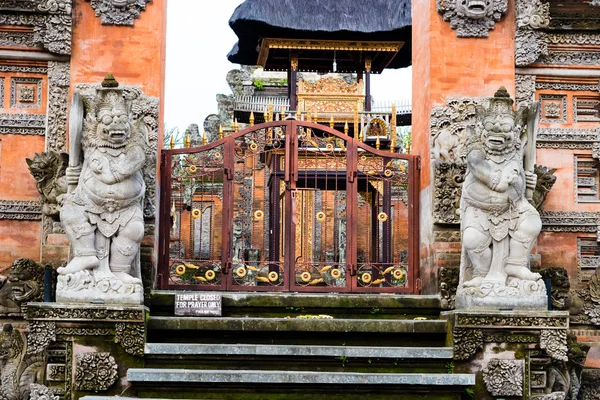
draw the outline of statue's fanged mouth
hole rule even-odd
[[[111,139],[115,139],[124,140],[126,137],[126,131],[122,130],[111,130],[109,134]]]
[[[490,136],[488,139],[488,140],[491,144],[498,145],[502,145],[505,143],[505,139],[501,137],[495,136]]]
[[[465,6],[468,13],[471,18],[476,18],[485,16],[488,8],[487,2],[484,0],[470,0],[472,1],[467,0]]]

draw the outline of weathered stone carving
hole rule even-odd
[[[453,162],[464,163],[466,159],[466,145],[467,127],[475,124],[475,119],[477,107],[480,103],[478,99],[464,98],[448,100],[445,107],[438,107],[431,110],[430,125],[432,157],[435,161]]]
[[[15,77],[10,79],[10,106],[13,108],[40,108],[42,103],[42,78],[29,78]],[[22,90],[24,88],[26,93],[30,88],[31,98],[27,97],[25,102],[21,102],[21,97]]]
[[[19,258],[13,262],[11,271],[9,277],[4,280],[0,280],[0,314],[17,314],[21,313],[22,307],[28,302],[37,301],[41,301],[43,296],[43,285],[44,267],[32,260]]]
[[[48,387],[40,384],[32,383],[30,385],[30,395],[29,400],[59,400],[59,396],[53,394]]]
[[[30,384],[40,382],[42,374],[43,362],[42,356],[38,354],[32,354],[26,351],[25,339],[23,333],[13,328],[12,324],[4,324],[0,336],[0,398],[3,400],[20,400],[29,398],[29,392]]]
[[[42,203],[42,213],[56,221],[59,221],[60,205],[64,196],[67,191],[67,184],[65,176],[66,169],[68,165],[68,154],[64,153],[57,153],[52,151],[41,153],[36,153],[33,159],[25,158],[30,171],[36,182],[36,184]]]
[[[108,305],[99,306],[89,305],[70,305],[66,307],[58,304],[46,303],[42,305],[29,306],[27,312],[27,320],[41,319],[46,320],[66,320],[89,321],[95,321],[102,320],[102,322],[135,322],[144,321],[144,311],[142,307],[129,307],[122,309],[115,306],[112,308]],[[52,304],[52,306],[47,305]]]
[[[535,82],[535,88],[541,90],[549,90],[572,91],[598,91],[598,85],[592,84],[583,84],[564,82]]]
[[[539,58],[539,62],[544,64],[561,65],[584,65],[588,66],[597,65],[600,61],[600,54],[595,52],[573,51],[551,51]]]
[[[466,169],[466,164],[440,162],[434,165],[434,182],[435,186],[433,212],[435,223],[449,223],[458,224],[460,221],[460,201]]]
[[[555,128],[540,128],[538,131],[536,144],[538,148],[554,148],[577,149],[592,149],[593,143],[598,140],[598,131],[590,129]]]
[[[568,274],[565,268],[558,267],[549,267],[541,270],[540,273],[543,279],[551,279],[551,300],[553,308],[559,310],[568,310],[569,306],[569,294],[570,284]]]
[[[118,375],[118,366],[113,357],[107,352],[99,352],[95,353],[89,353],[79,354],[75,356],[75,386],[78,390],[93,391],[97,392],[107,390],[116,382]]]
[[[132,355],[139,356],[143,356],[144,352],[145,338],[145,323],[116,323],[115,343],[120,343],[126,352]]]
[[[595,370],[591,369],[589,370],[584,370],[582,374],[581,381],[581,400],[596,400],[600,399],[600,370]]]
[[[488,363],[483,372],[483,378],[487,391],[494,396],[522,396],[523,392],[523,378],[524,364],[523,360],[508,360],[493,358]]]
[[[0,113],[0,134],[11,134],[34,135],[45,135],[46,115],[42,114],[6,113]],[[2,89],[1,84],[0,89]]]
[[[41,210],[42,206],[39,201],[21,200],[0,200],[0,220],[41,220],[42,212]]]
[[[76,188],[66,196],[61,212],[61,221],[70,240],[75,256],[67,266],[58,269],[57,301],[89,302],[98,298],[107,303],[140,304],[143,298],[139,258],[139,246],[144,233],[143,203],[146,186],[143,173],[148,161],[148,142],[152,140],[154,119],[146,117],[146,107],[158,106],[153,103],[134,102],[140,97],[141,92],[124,91],[109,73],[100,87],[94,87],[96,94],[82,93],[84,106],[74,101],[71,125],[83,122],[82,132],[72,131],[70,166],[67,170],[68,185],[77,184]],[[82,149],[83,161],[79,158]]]
[[[530,107],[534,100],[536,88],[536,75],[515,75],[516,99],[516,105],[518,110],[524,107]]]
[[[564,330],[553,330],[545,329],[540,332],[540,348],[546,351],[546,353],[554,359],[564,361],[568,360],[567,354],[568,350],[567,343],[567,332]]]
[[[153,0],[91,0],[91,5],[95,12],[96,16],[101,18],[101,25],[119,25],[134,26],[134,20],[140,18],[140,13],[146,9],[146,5]]]
[[[550,23],[549,3],[544,3],[540,0],[518,0],[516,3],[516,23],[517,27],[515,37],[515,62],[517,66],[525,66],[533,63],[542,55],[548,55],[548,40],[546,34],[538,30],[548,27]]]
[[[477,351],[483,347],[483,335],[482,331],[478,329],[460,328],[455,327],[453,331],[454,345],[454,360],[469,360]]]
[[[489,108],[478,107],[476,128],[470,130],[468,139],[467,174],[463,186],[461,202],[461,226],[463,250],[460,275],[460,282],[456,298],[456,308],[486,307],[513,308],[546,308],[545,286],[540,275],[529,270],[529,256],[534,241],[541,230],[541,220],[539,214],[526,198],[532,198],[537,178],[533,172],[535,156],[535,147],[532,142],[527,146],[527,136],[533,136],[537,121],[527,121],[525,116],[529,109],[515,113],[512,108],[513,101],[503,87],[489,101]],[[531,125],[524,130],[525,122]],[[537,115],[537,110],[531,114]]]
[[[557,232],[575,232],[596,233],[600,224],[600,213],[595,212],[577,211],[544,211],[541,217],[544,231]]]
[[[449,21],[452,29],[456,29],[457,33],[457,37],[488,37],[490,30],[494,29],[495,23],[499,21],[507,11],[508,5],[508,0],[436,0],[436,6],[437,12],[443,16],[444,21]]]
[[[30,321],[27,328],[27,354],[40,354],[47,348],[50,343],[56,341],[56,322],[40,321]]]
[[[562,328],[566,329],[568,326],[568,319],[567,315],[557,316],[546,313],[544,316],[533,316],[529,315],[525,312],[518,314],[514,311],[510,314],[489,314],[484,312],[480,313],[461,314],[457,315],[456,326],[461,327],[496,328],[538,329],[543,326],[551,328]]]
[[[533,197],[533,204],[537,211],[542,213],[543,209],[542,205],[547,195],[556,181],[557,177],[553,174],[556,172],[556,168],[549,169],[545,166],[535,165],[534,168],[534,172],[537,177],[536,186],[534,190]]]
[[[441,305],[442,309],[454,309],[454,301],[459,278],[459,268],[440,267],[438,275],[440,289]]]
[[[46,149],[58,152],[62,152],[66,151],[67,135],[67,110],[70,81],[70,67],[68,62],[49,61],[48,66],[48,119],[46,137]]]

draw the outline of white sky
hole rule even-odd
[[[244,1],[238,0],[169,0],[167,12],[167,47],[165,105],[165,122],[168,127],[179,127],[182,131],[191,123],[197,123],[202,130],[202,123],[208,114],[217,113],[216,94],[232,94],[225,80],[228,71],[239,68],[239,64],[232,64],[227,60],[226,55],[237,41],[237,37],[228,25],[228,21],[236,7]],[[411,68],[400,70],[388,70],[380,75],[373,75],[371,93],[376,101],[385,100],[397,100],[410,98],[412,89]]]

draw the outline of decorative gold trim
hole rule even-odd
[[[199,218],[201,215],[201,211],[198,209],[193,209],[191,215],[192,213],[192,217],[195,219]]]
[[[392,273],[393,278],[397,280],[399,280],[403,278],[404,276],[404,271],[400,270],[402,269],[396,268]]]
[[[197,167],[194,165],[192,165],[188,167],[189,172],[191,173],[195,173],[197,171]]]
[[[214,153],[214,158],[218,160],[221,159],[222,155],[219,151],[218,151]]]
[[[261,210],[256,210],[254,213],[254,220],[257,221],[262,221],[264,217],[264,212]]]
[[[255,151],[258,149],[258,145],[254,142],[252,142],[249,146],[250,150],[254,152]]]
[[[291,57],[291,67],[293,71],[297,71],[298,67],[298,56],[295,56],[295,55]],[[261,49],[262,51],[262,46]]]
[[[361,280],[362,282],[367,284],[371,282],[372,277],[370,273],[366,273],[366,272],[361,275]]]
[[[177,265],[175,269],[176,274],[181,276],[181,275],[185,274],[186,270],[186,268],[185,266],[180,264],[181,265]]]
[[[340,269],[336,268],[335,268],[331,270],[330,274],[332,278],[337,279],[341,277],[341,273]]]
[[[269,50],[274,49],[309,50],[327,50],[358,51],[390,52],[397,53],[404,44],[404,42],[398,41],[381,42],[375,41],[354,41],[322,40],[292,39],[269,38],[263,38],[261,44],[257,64],[264,67],[268,58]]]
[[[205,272],[205,276],[208,281],[209,281],[213,280],[216,276],[216,273],[212,270],[208,270]]]
[[[238,266],[240,267],[236,268],[235,273],[239,278],[242,278],[246,276],[247,272],[246,268],[243,266]]]
[[[370,57],[366,57],[365,60],[365,71],[368,73],[372,72],[371,71],[372,62]]]
[[[393,172],[391,170],[387,169],[384,172],[384,176],[389,178],[393,176]]]
[[[380,212],[377,217],[380,222],[386,222],[388,219],[388,215],[384,212]]]
[[[307,271],[305,271],[300,274],[300,280],[305,283],[308,283],[311,279],[311,274]]]

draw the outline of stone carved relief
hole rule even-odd
[[[490,30],[494,29],[496,22],[500,21],[507,10],[508,6],[507,0],[436,0],[436,6],[437,12],[443,16],[444,21],[450,22],[451,29],[456,29],[457,37],[488,37]]]
[[[548,40],[545,32],[539,30],[549,27],[550,22],[549,3],[545,3],[540,0],[517,0],[516,5],[516,20],[515,49],[515,62],[517,66],[525,66],[534,63],[540,56],[548,54]]]
[[[43,207],[39,201],[19,200],[0,200],[0,220],[40,220],[42,215],[41,209]]]
[[[59,400],[59,396],[53,394],[48,387],[40,384],[32,383],[30,385],[30,395],[29,400]]]
[[[577,149],[592,149],[593,143],[599,139],[598,130],[590,129],[557,128],[539,128],[537,136],[537,141],[536,146],[539,148],[554,148]]]
[[[466,164],[448,163],[443,162],[434,164],[434,178],[435,187],[433,212],[435,223],[456,224],[460,223],[460,200],[466,168]]]
[[[555,168],[549,169],[545,166],[535,165],[534,168],[534,172],[537,177],[536,185],[533,194],[533,204],[536,209],[539,213],[543,211],[543,203],[547,195],[555,183],[557,178],[554,174],[557,169]]]
[[[559,123],[567,123],[567,96],[563,95],[540,95],[540,99],[542,106],[542,113],[540,121],[544,122]]]
[[[581,211],[544,211],[541,215],[543,227],[543,231],[558,232],[577,232],[596,233],[600,224],[600,213]]]
[[[460,327],[497,328],[512,328],[527,329],[525,328],[537,329],[544,326],[551,328],[568,328],[568,318],[565,316],[548,316],[544,317],[538,316],[510,315],[496,315],[482,314],[468,315],[458,314],[456,325]]]
[[[516,101],[517,109],[524,107],[530,107],[534,100],[536,88],[536,75],[515,75]]]
[[[595,52],[573,51],[551,51],[539,58],[539,62],[544,64],[561,65],[577,65],[592,66],[600,64],[600,54]]]
[[[581,388],[580,392],[581,396],[581,400],[596,400],[600,399],[600,370],[593,370],[584,370],[582,374],[581,381]]]
[[[136,356],[143,356],[144,352],[145,338],[145,323],[117,323],[116,325],[115,342],[121,344],[121,345],[127,353]]]
[[[567,341],[567,332],[564,330],[555,330],[545,329],[540,332],[540,348],[546,351],[547,354],[554,359],[562,361],[568,361],[567,352],[568,352]]]
[[[10,108],[40,108],[42,103],[42,78],[27,78],[15,77],[10,79]],[[23,90],[25,90],[25,93],[30,93],[30,96],[27,96],[25,102],[21,102]]]
[[[523,392],[523,384],[524,364],[523,360],[507,360],[492,358],[483,371],[483,378],[487,391],[494,396],[522,396]]]
[[[38,354],[32,354],[27,350],[24,334],[18,330],[14,328],[12,324],[4,324],[0,333],[0,398],[4,400],[21,400],[29,397],[30,384],[34,383],[38,383],[42,374],[43,362],[42,356]]]
[[[59,221],[60,206],[63,198],[67,191],[67,184],[65,174],[68,163],[68,154],[51,151],[42,153],[36,153],[32,159],[26,158],[26,162],[32,175],[35,180],[42,204],[42,213],[57,222]]]
[[[553,309],[560,310],[568,310],[570,304],[569,297],[570,284],[568,274],[565,268],[558,267],[549,267],[541,270],[540,273],[543,279],[551,279],[551,301]]]
[[[110,388],[116,381],[118,377],[118,367],[114,358],[107,352],[99,352],[97,353],[89,353],[79,354],[75,356],[75,388],[79,390],[96,392],[100,391],[104,391]]]
[[[52,319],[61,320],[93,321],[112,322],[135,322],[144,321],[144,313],[143,309],[136,308],[116,309],[110,309],[108,305],[100,307],[85,306],[76,307],[73,305],[67,308],[63,307],[42,307],[29,305],[27,312],[27,317],[29,320],[40,319],[48,320]]]
[[[438,275],[440,291],[441,303],[442,309],[454,309],[454,300],[458,284],[459,274],[459,268],[440,267]]]
[[[535,82],[535,89],[542,90],[549,90],[572,91],[598,91],[598,84],[583,84],[563,82]]]
[[[476,354],[477,351],[483,347],[483,335],[482,331],[478,329],[460,328],[455,327],[453,332],[454,344],[454,360],[467,360]]]
[[[45,49],[52,53],[64,55],[71,55],[72,19],[70,14],[47,14],[43,15],[37,14],[17,14],[5,13],[0,16],[0,25],[33,26],[34,32],[34,40],[36,45]]]
[[[46,149],[51,151],[62,152],[66,151],[67,135],[67,110],[70,79],[70,67],[68,62],[49,61],[48,66],[48,120],[46,136]]]
[[[42,114],[4,113],[0,113],[0,134],[12,134],[35,135],[45,135],[46,115]],[[0,89],[2,89],[1,84]]]
[[[467,127],[475,124],[476,109],[481,100],[469,98],[449,99],[444,107],[438,107],[431,110],[430,126],[432,157],[435,161],[466,163],[466,136]]]
[[[30,103],[34,102],[35,96],[35,91],[33,87],[29,86],[20,86],[18,92],[18,96],[17,98],[19,102],[24,103]]]
[[[32,260],[20,258],[14,261],[9,276],[5,279],[0,278],[0,315],[4,315],[21,314],[23,308],[28,302],[41,301],[43,296],[44,267]]]
[[[547,118],[559,118],[561,114],[561,108],[559,104],[555,103],[551,102],[553,103],[546,103],[544,106],[544,113]]]
[[[56,322],[40,321],[29,321],[27,329],[27,354],[40,354],[47,348],[50,343],[56,341]]]
[[[152,0],[91,0],[91,6],[95,11],[96,16],[101,18],[101,25],[117,25],[134,26],[134,20],[140,18],[141,12],[146,10],[146,5],[152,2]]]
[[[460,282],[456,298],[456,307],[463,309],[476,307],[493,308],[546,308],[545,285],[539,274],[531,272],[529,268],[529,256],[532,247],[541,229],[541,220],[538,212],[531,204],[536,181],[534,172],[535,146],[527,146],[527,142],[535,132],[527,132],[537,125],[537,120],[527,121],[528,108],[514,112],[512,107],[513,101],[503,86],[489,101],[489,107],[477,107],[477,125],[468,131],[468,141],[467,172],[461,199],[461,226],[463,251],[461,261]],[[491,197],[498,199],[493,204],[487,201]]]

